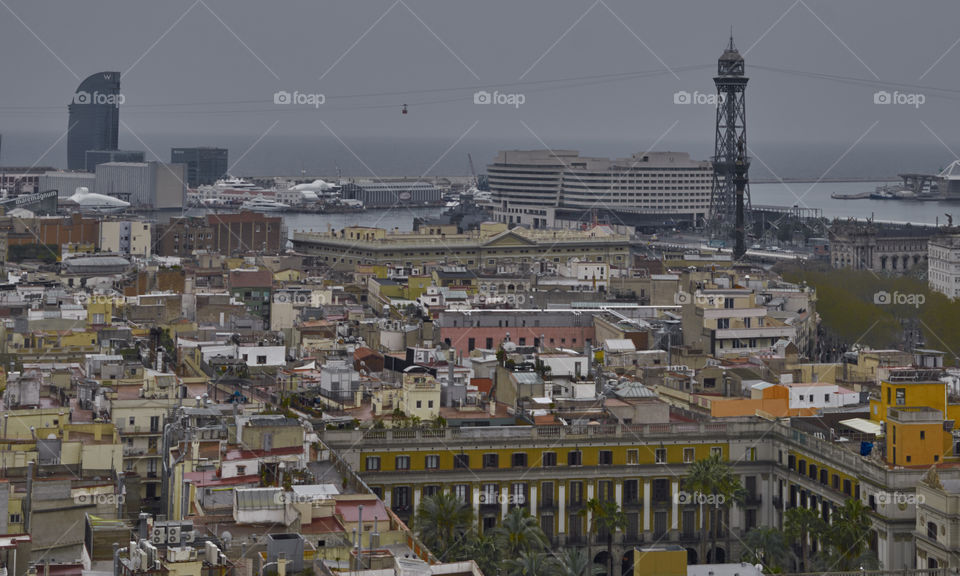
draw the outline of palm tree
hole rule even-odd
[[[563,549],[555,559],[555,563],[556,571],[553,573],[559,576],[596,576],[604,571],[601,567],[593,563],[590,556],[584,549],[569,547]]]
[[[867,538],[872,527],[872,522],[869,516],[868,508],[858,499],[848,499],[843,506],[836,509],[832,517],[832,522],[826,531],[832,550],[834,569],[840,571],[848,571],[857,569],[861,565],[877,565],[876,557],[869,551]]]
[[[494,539],[490,534],[486,533],[479,535],[475,535],[468,539],[463,550],[463,554],[461,559],[473,559],[477,564],[483,574],[496,574],[498,565],[500,558]]]
[[[508,576],[552,576],[555,572],[555,562],[543,552],[523,550],[517,557],[508,559],[504,564],[505,571]]]
[[[817,534],[822,534],[826,526],[822,519],[816,510],[810,508],[796,507],[787,510],[784,517],[784,533],[789,540],[800,543],[801,551],[801,563],[799,567],[801,571],[809,571],[809,540]]]
[[[414,523],[418,537],[439,558],[455,558],[464,547],[464,534],[473,527],[474,517],[474,509],[463,502],[453,494],[448,492],[439,492],[423,499],[418,507]]]
[[[492,532],[494,541],[503,557],[510,558],[517,558],[523,551],[532,552],[541,551],[548,546],[547,538],[540,527],[536,518],[532,516],[522,507],[516,507],[511,509],[501,522]]]
[[[743,543],[747,549],[742,555],[741,560],[752,564],[762,564],[771,573],[780,573],[790,560],[791,553],[784,537],[784,533],[774,528],[763,527],[750,530],[744,538]]]
[[[703,505],[707,505],[708,523],[701,517],[702,532],[700,557],[706,561],[707,554],[704,548],[709,538],[711,546],[710,550],[715,550],[720,527],[721,509],[726,510],[735,503],[742,503],[746,495],[745,490],[727,462],[723,461],[720,452],[715,452],[707,458],[696,461],[690,467],[689,473],[684,485],[685,489],[695,495],[701,504],[701,510],[703,515]],[[709,509],[710,505],[714,506],[711,513]],[[708,539],[708,526],[710,530]]]
[[[615,501],[609,500],[603,501],[593,498],[586,502],[585,507],[578,513],[585,516],[589,514],[591,518],[591,523],[588,529],[591,534],[604,534],[606,538],[608,555],[607,574],[613,574],[613,551],[614,535],[616,531],[625,529],[627,522],[626,516]]]

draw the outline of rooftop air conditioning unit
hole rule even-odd
[[[154,526],[151,536],[151,542],[158,544],[162,543],[166,543],[166,527]]]
[[[181,540],[181,530],[179,526],[170,526],[167,531],[167,544],[179,544]]]

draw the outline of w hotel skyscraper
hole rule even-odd
[[[77,89],[69,106],[68,141],[68,170],[86,170],[86,151],[91,150],[116,150],[118,146],[119,106],[124,99],[120,92],[120,72],[101,72],[92,75],[83,80]]]

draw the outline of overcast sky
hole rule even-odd
[[[733,24],[736,45],[747,59],[749,143],[755,158],[786,176],[833,167],[838,176],[883,150],[901,150],[913,170],[935,170],[960,152],[960,25],[960,4],[954,0],[911,2],[887,0],[794,0],[641,2],[620,0],[359,0],[337,2],[296,0],[107,0],[87,1],[7,0],[0,17],[0,130],[4,135],[2,162],[31,165],[50,147],[40,164],[63,166],[68,104],[81,78],[102,70],[122,72],[121,148],[146,150],[167,161],[171,145],[228,145],[239,172],[288,169],[292,158],[307,170],[329,171],[337,157],[341,164],[395,167],[385,156],[409,157],[411,172],[427,170],[437,159],[447,172],[466,169],[465,153],[473,151],[477,165],[488,163],[495,148],[575,147],[587,154],[621,156],[651,148],[688,150],[701,159],[712,151],[714,108],[708,104],[675,104],[676,92],[711,94],[716,63]],[[522,95],[522,105],[473,103],[476,90]],[[322,105],[273,103],[279,91],[325,95]],[[874,104],[877,90],[899,91],[907,104]],[[806,167],[790,166],[790,150],[805,149]],[[296,141],[306,150],[290,151]]]

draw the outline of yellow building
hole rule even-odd
[[[941,462],[948,457],[952,457],[952,433],[944,428],[944,420],[942,411],[926,407],[902,407],[890,409],[887,417],[886,452],[886,462],[894,466],[927,468]]]
[[[441,387],[439,382],[426,372],[406,372],[403,376],[402,390],[399,405],[400,410],[409,416],[427,420],[435,418],[439,415],[441,396]]]
[[[870,418],[875,421],[887,422],[889,409],[918,408],[930,408],[938,411],[949,420],[954,420],[954,430],[958,425],[957,420],[960,416],[960,404],[949,404],[947,384],[939,380],[944,374],[939,370],[906,368],[890,370],[889,375],[881,381],[879,397],[870,398]]]
[[[636,548],[633,552],[633,576],[687,576],[687,553],[685,549],[679,546],[661,546],[653,547]]]

